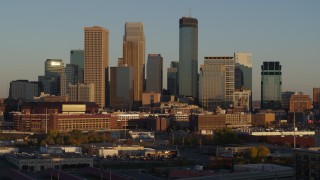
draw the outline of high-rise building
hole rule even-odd
[[[94,102],[94,85],[93,83],[87,84],[81,84],[77,83],[79,84],[73,84],[75,85],[69,84],[68,88],[69,94],[69,101],[72,102]]]
[[[201,65],[200,71],[199,82],[199,100],[202,107],[209,109],[214,109],[218,106],[225,108],[228,108],[233,103],[234,89],[234,61],[233,57],[226,56],[220,56],[216,57],[204,57],[204,65]]]
[[[102,109],[105,105],[105,100],[106,76],[105,76],[108,65],[109,59],[109,31],[103,27],[95,26],[92,27],[85,27],[84,30],[85,39],[84,42],[84,83],[87,84],[94,83],[94,87],[95,95],[94,94],[95,101]]]
[[[84,81],[84,76],[83,78],[84,74],[84,50],[71,50],[70,53],[70,64],[73,64],[78,66],[78,81],[79,83],[83,83]]]
[[[198,97],[198,80],[197,82],[198,76],[198,20],[194,18],[188,17],[182,17],[179,22],[179,95],[187,96]]]
[[[12,99],[19,99],[29,101],[33,100],[33,96],[34,97],[39,95],[38,90],[38,82],[30,82],[27,80],[18,80],[10,82],[9,98]]]
[[[281,103],[281,109],[288,111],[289,111],[290,105],[290,99],[293,94],[295,94],[295,92],[291,91],[284,91],[286,92],[282,92]]]
[[[54,95],[60,95],[61,85],[61,77],[64,72],[64,64],[63,60],[59,59],[47,59],[45,62],[45,75],[43,76],[39,76],[39,80],[40,92],[43,92],[47,94]]]
[[[236,90],[234,91],[233,106],[234,108],[238,108],[242,109],[242,113],[243,111],[247,112],[250,112],[251,104],[250,105],[251,97],[251,90]]]
[[[248,90],[252,90],[252,54],[250,53],[239,52],[235,52],[234,54],[235,62],[235,89],[241,89]]]
[[[162,92],[163,86],[163,59],[160,54],[150,54],[148,55],[147,66],[147,72],[146,91],[149,92]]]
[[[120,66],[118,67],[111,67],[110,70],[110,108],[112,108],[116,110],[126,110],[128,111],[132,109],[133,103],[133,96],[134,92],[133,91],[134,85],[134,81],[133,77],[134,77],[133,67],[127,66]]]
[[[291,95],[290,100],[290,112],[302,113],[303,112],[306,110],[310,110],[312,107],[312,103],[311,99],[309,95],[305,95],[301,93],[298,93]]]
[[[313,111],[315,119],[318,120],[320,119],[320,88],[313,88]]]
[[[246,90],[250,90],[251,92],[252,93],[252,54],[250,53],[240,52],[236,52],[234,53],[235,63],[235,89],[238,91]],[[248,101],[249,105],[249,109],[247,110],[251,111],[252,109],[252,96],[253,95],[251,94]]]
[[[64,71],[61,77],[61,95],[64,96],[68,95],[69,94],[69,90],[68,86],[70,85],[74,85],[82,82],[79,82],[79,69],[78,65],[72,64],[66,64]]]
[[[178,95],[179,93],[179,84],[178,86],[179,80],[178,75],[179,61],[172,61],[170,66],[171,67],[167,69],[167,89],[170,93],[172,95]]]
[[[281,102],[282,82],[282,77],[281,66],[279,62],[269,61],[271,62],[263,62],[263,64],[261,67],[262,70],[261,75],[261,108],[264,109],[279,109],[281,106]]]
[[[145,39],[144,32],[143,23],[139,22],[127,22],[125,25],[125,34],[123,38],[123,64],[126,64],[134,69],[134,109],[138,109],[141,106],[142,102],[142,95],[144,87],[145,69]]]

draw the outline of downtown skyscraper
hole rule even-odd
[[[281,106],[282,86],[282,77],[281,66],[279,62],[269,61],[271,62],[263,62],[263,64],[261,67],[261,108],[264,109],[279,109]]]
[[[187,96],[198,97],[198,81],[197,83],[198,75],[198,20],[194,18],[188,17],[182,17],[179,22],[179,76],[179,95]]]
[[[162,92],[163,86],[163,59],[161,55],[159,54],[150,54],[148,55],[147,66],[147,71],[146,90],[148,92]]]
[[[144,32],[143,23],[139,22],[127,22],[125,25],[125,33],[123,39],[123,64],[125,64],[128,66],[133,67],[134,75],[134,89],[133,87],[134,94],[134,98],[133,109],[137,109],[141,106],[142,102],[142,96],[144,84],[145,72],[145,39]]]
[[[200,67],[199,86],[199,99],[201,106],[207,109],[214,109],[218,106],[225,108],[229,108],[233,102],[234,90],[234,58],[230,56],[216,56],[212,57],[204,57],[204,64]]]
[[[94,83],[94,100],[102,109],[105,105],[105,100],[106,96],[105,92],[106,84],[106,73],[108,65],[109,59],[109,31],[102,27],[96,26],[91,27],[84,27],[84,37],[85,35],[84,42],[84,83],[87,84]]]

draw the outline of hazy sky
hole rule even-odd
[[[253,99],[260,99],[260,67],[263,61],[281,61],[283,72],[283,90],[301,91],[311,95],[313,87],[320,87],[319,75],[320,59],[318,54],[320,50],[320,1],[316,0],[303,1],[299,0],[227,0],[216,1],[212,0],[163,0],[159,1],[143,0],[56,0],[52,1],[46,0],[9,0],[11,1],[0,1],[0,97],[8,97],[10,81],[20,79],[37,80],[37,75],[44,75],[44,61],[49,58],[62,58],[66,64],[70,62],[69,54],[71,49],[83,49],[84,43],[83,27],[97,25],[109,29],[110,38],[109,66],[116,66],[117,58],[122,56],[122,42],[125,22],[143,22],[146,40],[146,53],[160,53],[164,59],[164,75],[171,61],[178,60],[179,52],[179,18],[190,15],[198,19],[199,25],[199,65],[203,63],[203,56],[232,56],[235,51],[248,52],[253,53]]]

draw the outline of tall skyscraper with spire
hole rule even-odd
[[[198,20],[194,18],[188,17],[182,17],[179,22],[179,93],[180,95],[196,97],[198,96],[198,81],[197,83],[198,75]]]
[[[87,84],[94,83],[94,100],[102,109],[105,105],[105,100],[106,96],[105,92],[106,84],[106,77],[105,73],[108,66],[109,58],[109,31],[102,27],[96,26],[91,27],[84,27],[84,34],[85,37],[84,42],[84,83]]]
[[[134,98],[133,109],[138,109],[142,104],[142,96],[144,84],[145,72],[145,39],[144,32],[143,23],[139,22],[127,22],[125,25],[125,33],[123,39],[123,63],[129,65],[127,66],[133,67],[134,75]]]

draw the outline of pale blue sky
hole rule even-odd
[[[110,32],[110,66],[115,66],[118,57],[122,57],[122,40],[125,22],[138,21],[144,23],[146,42],[146,53],[160,53],[164,59],[164,75],[171,60],[178,60],[178,42],[179,38],[178,21],[182,16],[188,16],[190,11],[192,16],[199,20],[199,65],[203,63],[203,56],[232,56],[235,51],[251,52],[253,56],[253,99],[260,99],[260,67],[263,61],[280,61],[283,69],[283,90],[291,90],[302,91],[311,95],[312,88],[320,86],[319,74],[320,58],[318,54],[320,50],[320,1],[316,0],[303,1],[293,0],[228,0],[217,1],[213,0],[163,0],[159,1],[143,0],[57,0],[53,1],[47,0],[9,0],[0,2],[0,97],[7,97],[10,81],[20,79],[37,80],[37,75],[44,75],[44,61],[49,58],[62,58],[65,63],[69,63],[69,53],[71,49],[83,49],[83,27],[97,25],[108,28]]]

